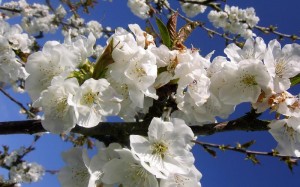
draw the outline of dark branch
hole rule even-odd
[[[150,123],[148,120],[143,122],[101,122],[98,126],[91,128],[86,128],[77,126],[70,132],[78,133],[87,136],[93,137],[105,142],[113,142],[128,143],[128,138],[131,134],[142,135],[147,135],[148,127]],[[235,120],[224,122],[218,123],[208,124],[201,126],[190,126],[195,134],[196,135],[209,135],[220,132],[233,131],[237,130],[248,131],[264,131],[269,129],[267,125],[269,122],[257,119],[258,115],[253,112],[249,112],[244,116]],[[0,135],[19,134],[32,134],[46,132],[42,125],[40,120],[27,120],[25,121],[20,121],[0,122]]]
[[[18,9],[15,9],[3,6],[0,6],[0,10],[3,10],[16,13],[21,13],[22,11]]]
[[[194,142],[196,144],[206,147],[210,147],[219,149],[224,150],[228,150],[252,155],[269,156],[281,158],[287,158],[287,157],[291,159],[300,160],[300,157],[291,156],[281,155],[278,152],[274,151],[269,152],[257,151],[250,150],[242,148],[230,146],[228,145],[223,145],[210,143],[199,141],[191,141]]]
[[[35,116],[35,114],[34,114],[27,109],[23,104],[15,99],[3,89],[0,87],[0,92],[1,92],[9,99],[13,102],[17,104],[22,110],[24,110],[26,114],[29,114],[27,115],[31,118],[34,118]]]

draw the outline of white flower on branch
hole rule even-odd
[[[247,39],[242,49],[239,47],[234,43],[228,45],[224,50],[224,52],[231,61],[232,62],[238,63],[243,60],[248,59],[252,59],[263,60],[266,50],[266,45],[263,39],[259,37],[254,38],[256,39],[251,38]]]
[[[122,97],[116,93],[114,89],[111,87],[109,82],[105,79],[94,80],[92,78],[85,81],[76,92],[76,94],[70,98],[68,103],[73,106],[75,111],[76,121],[79,126],[88,127],[92,127],[96,126],[100,122],[105,121],[107,116],[112,115],[117,115],[119,112],[121,107],[120,102],[122,101]]]
[[[175,171],[180,174],[187,174],[189,171],[189,167],[193,165],[194,161],[194,158],[190,151],[190,141],[194,139],[194,135],[190,128],[186,125],[184,121],[179,119],[174,119],[170,122],[165,122],[158,118],[153,118],[150,124],[148,131],[148,138],[143,137],[138,135],[130,135],[130,144],[133,152],[143,161],[149,163],[149,166],[155,170],[159,170],[163,174],[164,178],[168,176]],[[152,174],[158,175],[154,173]]]
[[[269,42],[267,51],[264,60],[265,65],[273,79],[273,90],[277,93],[279,93],[285,91],[290,88],[291,83],[290,82],[289,78],[291,78],[295,76],[300,73],[300,45],[296,44],[289,44],[285,45],[282,49],[280,44],[277,40],[273,40]]]
[[[52,85],[48,87],[45,91],[42,92],[40,98],[34,103],[34,107],[42,107],[44,114],[44,118],[42,122],[43,127],[48,131],[54,133],[62,133],[69,132],[76,124],[75,112],[73,106],[69,105],[68,101],[70,97],[72,97],[78,91],[79,85],[75,78],[68,79],[66,80],[62,77],[57,77],[52,81]]]
[[[252,32],[252,28],[258,23],[259,19],[255,14],[255,9],[253,8],[241,9],[238,7],[225,5],[224,11],[221,11],[211,10],[209,14],[208,13],[208,18],[213,24],[216,28],[222,27],[224,31],[228,31],[234,34],[238,34],[247,39],[252,37],[256,35]]]
[[[248,60],[244,60],[238,63],[238,69],[229,68],[223,71],[224,84],[220,87],[219,92],[219,97],[224,104],[228,104],[235,105],[244,102],[250,102],[255,103],[260,95],[262,90],[266,93],[270,92],[269,84],[271,80],[271,78],[266,68],[261,61],[257,60],[250,59]]]
[[[147,96],[152,98],[157,99],[156,91],[153,85],[157,76],[157,70],[156,59],[150,50],[146,50],[138,45],[133,36],[133,35],[121,28],[118,28],[112,38],[115,47],[112,53],[112,57],[115,61],[108,68],[109,75],[113,80],[116,83],[125,87],[129,94],[129,97],[132,102],[132,107],[135,108],[136,107],[143,108],[144,102],[144,97]]]
[[[197,170],[195,166],[192,166],[192,167],[189,173],[188,174],[184,174],[172,173],[170,175],[167,179],[161,179],[160,183],[160,187],[175,187],[173,186],[180,187],[201,187],[200,180],[202,178],[202,174]]]
[[[122,149],[120,150],[116,150],[119,155],[120,155],[120,159],[116,159],[116,158],[109,161],[103,168],[104,174],[102,179],[104,183],[111,184],[117,184],[115,183],[121,184],[125,187],[136,187],[140,186],[147,187],[158,187],[158,182],[155,176],[150,172],[149,173],[148,169],[154,173],[158,171],[153,171],[149,167],[145,169],[146,164],[144,163],[131,152],[130,150],[126,149]]]
[[[293,118],[278,120],[273,120],[269,125],[270,129],[269,131],[278,143],[276,150],[282,155],[300,157],[300,118],[298,117],[299,118],[291,117]]]
[[[40,165],[36,163],[32,163],[22,162],[17,165],[12,167],[11,168],[9,172],[11,182],[22,183],[27,183],[36,182],[41,179],[45,172],[44,168]]]
[[[101,166],[101,163],[97,163],[92,159],[91,161],[89,157],[88,157],[86,149],[76,148],[74,148],[66,152],[62,153],[63,160],[67,163],[67,166],[66,166],[60,170],[58,174],[58,178],[62,186],[63,187],[96,187],[96,183],[99,179],[101,175],[101,172],[97,170],[97,166]]]
[[[146,0],[128,0],[127,6],[128,4],[128,6],[135,15],[143,19],[145,19],[149,17],[149,15],[150,7],[146,4]]]
[[[204,12],[206,10],[207,6],[198,4],[196,4],[198,2],[204,2],[207,0],[190,0],[195,2],[197,2],[195,3],[181,2],[181,7],[184,13],[189,17],[193,17],[199,14]]]
[[[64,73],[67,76],[69,72],[73,71],[79,63],[78,62],[78,57],[64,45],[59,43],[55,41],[49,41],[45,43],[42,51],[35,52],[29,56],[25,67],[26,71],[30,74],[26,80],[25,87],[34,102],[38,98],[41,92],[46,89],[50,85],[53,78]]]

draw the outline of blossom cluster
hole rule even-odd
[[[51,10],[49,6],[37,3],[30,4],[25,0],[20,0],[18,1],[12,1],[3,3],[2,7],[8,8],[16,11],[2,10],[2,14],[0,14],[0,19],[7,19],[16,16],[22,16],[21,26],[27,33],[31,34],[35,34],[52,32],[52,33],[58,30],[60,24],[63,26],[62,31],[64,35],[67,35],[70,29],[73,36],[83,35],[87,35],[92,32],[96,38],[100,38],[102,35],[102,25],[98,21],[92,20],[86,23],[85,23],[84,19],[73,15],[66,19],[67,12],[63,6],[59,5],[55,10]]]
[[[134,15],[138,16],[139,18],[144,19],[150,18],[153,13],[154,10],[151,3],[152,3],[157,7],[161,7],[158,9],[161,9],[165,7],[165,5],[169,6],[169,4],[168,0],[128,0],[127,4],[130,9]]]
[[[9,177],[10,175],[10,180],[16,183],[27,183],[36,182],[41,179],[45,172],[44,168],[40,165],[36,163],[33,162],[33,163],[22,162],[17,165],[10,168]]]
[[[141,121],[148,113],[150,109],[158,109],[158,113],[171,105],[170,114],[166,116],[167,121],[149,115],[152,119],[148,131],[148,137],[130,135],[130,150],[114,143],[107,147],[99,146],[99,153],[90,159],[85,149],[75,148],[63,154],[63,158],[68,165],[60,171],[59,176],[62,186],[113,186],[118,183],[127,186],[200,186],[201,173],[194,167],[194,157],[191,152],[194,135],[188,125],[202,125],[216,121],[216,117],[227,118],[241,102],[250,102],[253,108],[259,113],[269,110],[276,113],[276,119],[269,124],[270,132],[278,142],[277,149],[280,155],[300,156],[300,98],[287,91],[292,86],[291,79],[300,73],[300,44],[287,44],[283,48],[277,40],[273,40],[266,44],[261,37],[255,37],[252,30],[259,20],[253,8],[243,9],[226,6],[224,11],[210,11],[208,18],[214,25],[227,31],[248,38],[242,47],[230,43],[224,50],[226,56],[218,56],[211,60],[213,52],[205,56],[200,55],[199,49],[184,47],[180,48],[157,44],[154,37],[141,29],[137,24],[129,24],[129,29],[119,28],[108,38],[106,47],[95,47],[96,41],[102,34],[102,25],[95,21],[85,23],[83,19],[74,15],[62,22],[67,13],[61,5],[54,11],[47,6],[36,4],[30,5],[24,0],[17,2],[3,3],[4,7],[20,10],[22,17],[22,25],[10,25],[3,19],[16,15],[4,10],[0,24],[0,81],[10,83],[21,79],[25,79],[25,88],[32,100],[34,107],[40,107],[43,113],[42,124],[47,131],[54,133],[68,133],[77,125],[90,128],[106,121],[108,116],[119,116],[125,121]],[[31,182],[39,180],[45,171],[38,164],[22,162],[14,165],[21,153],[13,152],[3,159],[3,163],[10,168],[10,177],[15,181]],[[64,42],[47,41],[41,51],[33,52],[23,63],[20,54],[30,54],[34,39],[23,33],[23,29],[30,33],[51,32],[58,28],[58,23],[70,26],[63,31],[65,38]],[[169,2],[165,1],[128,0],[128,5],[134,14],[144,19],[148,18],[152,12],[150,3]],[[206,10],[204,5],[189,3],[181,3],[183,10],[190,18]],[[95,63],[90,57],[97,57]]]
[[[251,8],[241,9],[235,6],[231,6],[225,5],[224,11],[221,11],[211,10],[208,16],[209,21],[213,23],[213,25],[217,28],[222,28],[224,31],[240,35],[245,38],[250,38],[256,35],[252,32],[252,28],[258,24],[259,18],[256,16],[254,8]]]
[[[207,1],[205,0],[192,0],[189,2],[180,2],[182,10],[186,15],[186,16],[191,17],[193,17],[199,14],[204,12],[206,10],[207,6],[199,4],[196,4],[199,3]],[[195,3],[193,3],[194,1]]]
[[[108,115],[118,115],[126,121],[135,121],[138,114],[147,113],[153,102],[159,98],[156,91],[170,84],[176,84],[177,88],[173,93],[172,97],[175,101],[177,108],[170,116],[183,119],[189,124],[200,125],[215,121],[216,116],[225,118],[234,111],[236,105],[249,101],[258,112],[262,112],[269,108],[283,115],[291,117],[299,115],[299,99],[287,92],[291,84],[290,79],[300,73],[300,67],[298,62],[300,57],[300,48],[298,44],[288,44],[281,49],[280,44],[275,40],[270,41],[267,47],[262,38],[248,39],[242,49],[234,44],[228,45],[224,51],[227,57],[218,56],[210,62],[211,53],[203,58],[196,49],[188,49],[180,50],[168,48],[164,45],[156,46],[154,38],[141,29],[137,24],[129,24],[130,33],[122,28],[117,28],[115,32],[108,40],[107,48],[112,47],[111,57],[113,61],[105,67],[106,72],[97,80],[84,73],[82,80],[75,76],[80,72],[82,67],[88,64],[95,66],[88,59],[93,53],[93,47],[96,38],[91,34],[88,38],[82,36],[72,39],[68,36],[63,44],[53,41],[46,43],[43,50],[30,55],[25,67],[29,75],[26,81],[25,87],[34,101],[34,106],[43,108],[44,116],[42,123],[45,129],[55,133],[69,132],[77,124],[84,127],[92,127],[105,120]],[[286,99],[277,99],[282,96]]]
[[[67,164],[59,173],[59,179],[63,187],[68,186],[86,186],[90,187],[101,186],[113,186],[116,184],[121,184],[125,187],[140,186],[149,187],[185,186],[201,186],[199,181],[203,175],[194,167],[194,158],[191,152],[192,145],[191,141],[195,138],[193,133],[183,120],[173,118],[170,122],[166,122],[159,118],[153,118],[148,129],[148,137],[133,135],[130,136],[130,143],[131,149],[123,148],[119,144],[115,143],[110,144],[107,148],[98,145],[99,152],[90,160],[85,149],[78,148],[74,148],[62,155],[64,160]]]
[[[281,155],[300,156],[300,136],[299,132],[300,126],[300,102],[299,97],[287,92],[291,85],[290,79],[300,73],[300,45],[296,44],[288,44],[281,48],[280,43],[276,40],[270,41],[267,46],[261,38],[257,37],[256,40],[248,39],[242,49],[233,44],[228,45],[225,52],[229,58],[239,66],[245,62],[245,59],[252,61],[252,65],[256,66],[254,62],[256,61],[261,64],[254,69],[241,69],[242,74],[236,72],[232,68],[230,74],[234,72],[234,79],[225,78],[225,86],[220,87],[220,94],[226,94],[222,91],[223,87],[227,88],[226,81],[230,81],[231,86],[226,89],[226,93],[231,94],[232,98],[222,99],[226,102],[232,102],[233,96],[238,102],[239,98],[245,97],[241,101],[250,101],[257,112],[262,113],[268,109],[272,112],[275,112],[277,116],[269,125],[270,129],[269,131],[278,142],[277,150]],[[222,76],[227,75],[225,70]],[[244,86],[240,86],[242,81]],[[239,92],[235,89],[240,89],[240,92]],[[242,94],[239,96],[235,95],[237,94]]]
[[[51,132],[56,133],[68,132],[77,124],[81,126],[88,127],[96,126],[99,122],[104,120],[104,116],[115,115],[119,112],[121,97],[114,90],[106,79],[102,79],[96,80],[92,78],[87,79],[81,86],[76,78],[69,78],[70,74],[74,74],[78,73],[78,67],[88,62],[87,58],[93,54],[93,47],[95,43],[95,37],[91,33],[88,38],[84,37],[77,37],[72,39],[68,36],[63,44],[55,41],[49,41],[44,45],[43,50],[30,55],[25,66],[26,71],[30,74],[26,80],[25,87],[34,102],[34,107],[42,107],[44,114],[44,119],[42,123],[45,129]]]
[[[20,148],[9,153],[6,149],[4,152],[1,156],[1,158],[0,162],[2,167],[9,168],[9,180],[1,179],[6,183],[16,184],[23,183],[28,183],[35,182],[41,179],[45,172],[44,168],[40,165],[36,163],[23,161],[21,158],[25,155],[27,150],[24,146]]]
[[[18,1],[14,1],[3,3],[3,6],[12,9],[19,10],[19,13],[14,12],[10,11],[2,10],[4,18],[10,18],[12,17],[21,15],[22,17],[22,26],[25,31],[31,34],[42,32],[52,32],[56,31],[57,27],[58,26],[52,23],[55,19],[55,14],[51,14],[50,12],[50,8],[48,6],[36,3],[35,3],[31,5],[26,2],[26,0],[20,0]],[[57,9],[59,15],[63,17],[66,13],[66,11],[60,8]]]
[[[128,0],[128,7],[131,9],[132,13],[141,18],[144,19],[148,18],[149,16],[150,7],[146,4],[146,0]]]
[[[216,28],[222,28],[226,32],[239,35],[246,39],[251,38],[255,35],[252,30],[257,24],[259,22],[259,18],[256,16],[255,9],[251,7],[251,8],[242,9],[238,7],[234,6],[230,6],[226,4],[223,10],[211,10],[208,15],[209,22],[210,20]],[[157,6],[163,8],[169,7],[169,4],[167,0],[160,1],[154,0],[149,1],[143,0],[128,0],[128,5],[132,12],[137,16],[143,19],[147,19],[147,18],[151,17],[153,7],[152,7],[151,3],[153,3]],[[187,2],[180,1],[181,9],[185,13],[187,17],[194,17],[201,13],[204,13],[207,7],[205,4],[205,0],[192,0]]]
[[[23,66],[23,61],[16,55],[21,53],[26,54],[31,53],[31,46],[33,45],[34,39],[23,32],[23,31],[19,24],[11,25],[5,21],[0,20],[0,78],[1,82],[10,83],[13,85],[17,80],[21,79],[25,79],[28,75]]]
[[[62,30],[64,35],[68,35],[70,31],[72,36],[86,35],[87,36],[91,33],[95,36],[93,37],[99,38],[103,35],[102,30],[103,32],[103,28],[102,26],[98,21],[92,20],[86,23],[84,19],[73,15],[69,17],[66,22],[71,27],[66,27],[69,29]],[[109,28],[106,29],[109,30]]]

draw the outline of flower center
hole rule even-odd
[[[72,178],[74,181],[78,181],[75,183],[80,184],[87,184],[89,179],[89,175],[90,175],[86,168],[72,168],[71,170],[72,174]]]
[[[275,73],[278,77],[282,78],[283,75],[286,68],[287,62],[287,60],[283,57],[284,58],[280,58],[277,62],[275,66]]]
[[[246,85],[249,86],[257,85],[257,83],[255,79],[255,76],[250,74],[246,74],[242,76],[241,82]]]
[[[152,154],[158,155],[163,158],[168,149],[168,147],[162,142],[157,142],[153,144],[152,147]]]
[[[286,134],[287,135],[290,142],[294,142],[295,140],[296,131],[291,127],[287,126],[287,124],[285,124],[284,127],[285,127],[284,134]]]
[[[64,97],[57,100],[56,110],[59,117],[62,117],[66,111],[68,105],[67,101],[67,97]]]
[[[170,62],[167,67],[167,71],[171,73],[174,73],[175,70],[177,65],[178,65],[178,61],[177,56],[174,60],[170,60]]]
[[[90,105],[94,104],[97,98],[95,97],[99,94],[95,93],[92,93],[94,92],[90,91],[88,92],[83,95],[81,103],[85,105]]]
[[[138,77],[142,77],[146,75],[146,73],[144,69],[140,67],[136,67],[135,69],[135,73],[136,73]]]

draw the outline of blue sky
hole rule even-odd
[[[195,146],[194,153],[196,160],[196,167],[202,172],[203,176],[201,180],[202,186],[207,187],[247,187],[266,186],[279,187],[283,186],[290,187],[299,187],[300,167],[295,167],[293,173],[289,171],[286,165],[275,158],[270,158],[258,157],[261,162],[261,165],[253,165],[251,161],[245,161],[245,155],[237,153],[217,151],[217,158],[212,157],[199,146]],[[300,0],[288,0],[284,1],[278,0],[249,0],[247,1],[228,1],[228,5],[237,5],[242,8],[253,6],[260,19],[259,25],[263,26],[274,25],[278,27],[283,33],[290,33],[299,34],[300,28],[300,19],[299,14]],[[139,23],[142,29],[145,25],[144,21],[134,16],[126,6],[126,0],[114,0],[112,3],[100,1],[93,11],[92,9],[90,19],[100,20],[103,26],[110,26],[113,28],[120,26],[125,27],[130,23]],[[26,157],[27,161],[34,161],[45,166],[46,169],[55,170],[61,168],[63,164],[60,156],[61,152],[72,147],[69,143],[62,142],[58,136],[48,134],[43,136],[37,144],[37,150]],[[276,143],[268,132],[229,132],[225,133],[220,133],[210,136],[199,137],[200,140],[209,142],[234,145],[238,142],[243,143],[252,140],[256,140],[256,144],[251,149],[264,151],[268,151],[275,147]],[[224,55],[223,52],[225,45],[223,40],[217,37],[210,39],[203,30],[198,29],[189,39],[188,42],[201,49],[203,56],[215,49],[215,55]],[[17,120],[22,120],[23,116],[18,113],[19,108],[0,93],[0,121]],[[33,137],[25,135],[14,135],[12,136],[0,136],[0,145],[10,145],[11,148],[17,148],[22,145],[29,145]],[[23,186],[38,187],[47,187],[60,186],[56,177],[47,173],[41,182]],[[249,110],[249,105],[244,104],[237,107],[236,112],[230,117],[235,118],[242,115]],[[13,93],[12,90],[8,90],[11,94],[15,96],[24,103],[30,102],[26,94],[21,95]],[[266,43],[276,37],[271,35],[266,35],[256,32],[260,36],[264,37]],[[197,18],[206,22],[206,15],[199,15]],[[46,37],[53,40],[59,36],[50,34]],[[299,93],[299,87],[294,89],[294,93]],[[169,0],[172,3],[178,4],[177,1]],[[289,43],[292,41],[287,40],[282,43]],[[5,173],[1,169],[0,173]]]

